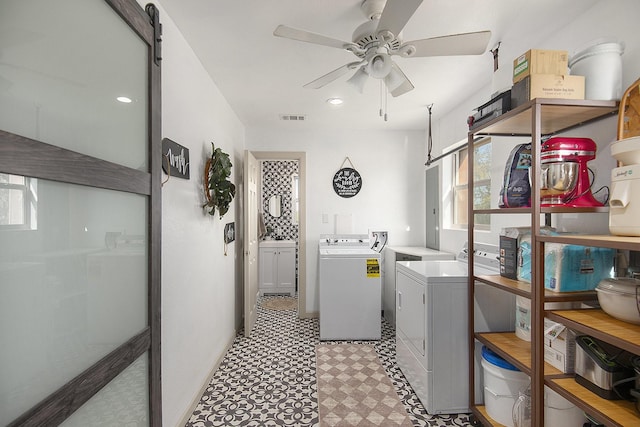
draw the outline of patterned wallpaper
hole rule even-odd
[[[265,225],[273,230],[272,237],[281,236],[284,239],[298,241],[298,225],[292,224],[292,197],[291,186],[292,184],[291,175],[298,172],[298,162],[294,160],[292,161],[263,161],[261,166],[262,180],[262,203]],[[269,198],[274,195],[282,195],[282,213],[279,219],[270,215],[268,210]],[[275,231],[279,229],[282,231],[279,236]]]

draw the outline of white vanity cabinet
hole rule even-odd
[[[259,287],[260,295],[269,294],[288,294],[293,296],[295,293],[295,268],[296,246],[295,241],[289,240],[270,240],[260,242],[259,247]]]

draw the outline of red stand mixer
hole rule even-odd
[[[545,207],[560,206],[583,207],[591,207],[604,206],[592,196],[589,172],[587,165],[588,161],[595,159],[597,146],[593,140],[586,138],[553,137],[543,143],[541,149],[541,174],[540,181],[541,206]]]

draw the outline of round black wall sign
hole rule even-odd
[[[339,197],[349,198],[358,194],[362,187],[362,179],[359,173],[354,168],[342,168],[333,176],[333,186],[334,190]]]

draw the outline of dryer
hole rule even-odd
[[[447,260],[455,260],[455,254],[424,247],[398,246],[385,246],[382,261],[384,266],[383,277],[383,307],[384,317],[390,325],[395,326],[396,322],[396,315],[395,311],[396,299],[396,261],[424,261]]]
[[[469,368],[468,327],[468,270],[466,246],[456,260],[434,261],[397,261],[396,272],[396,339],[397,363],[429,414],[465,413],[470,411],[468,383]],[[513,331],[515,326],[515,296],[488,285],[477,284],[475,290],[476,316],[474,320],[476,331]],[[480,260],[474,267],[476,275],[489,274],[498,274],[497,245],[476,245],[475,259]],[[480,345],[476,342],[476,397],[481,397],[483,388],[480,364]],[[491,307],[490,312],[481,312],[481,307]],[[489,300],[492,304],[485,304],[484,300]]]

